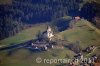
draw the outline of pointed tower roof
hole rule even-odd
[[[50,26],[47,26],[47,32],[52,32],[52,30]]]

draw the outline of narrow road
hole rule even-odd
[[[11,45],[4,47],[0,47],[0,51],[5,50],[16,48],[21,47],[28,46],[28,44],[31,44],[32,40],[28,41],[23,43]]]

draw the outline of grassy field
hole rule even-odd
[[[84,49],[89,46],[93,45],[99,47],[100,45],[100,30],[98,29],[93,25],[89,22],[85,20],[81,19],[83,20],[76,21],[78,22],[76,23],[74,28],[73,29],[69,29],[59,33],[58,36],[59,34],[62,38],[71,42],[74,42],[79,41],[81,46],[82,46],[83,50]],[[95,54],[98,55],[100,55],[99,50],[100,52],[100,49],[96,49],[95,51],[88,55],[89,54],[85,54],[84,53],[85,57],[90,57]]]
[[[7,38],[3,40],[0,41],[0,45],[5,45],[16,44],[24,42],[32,39],[36,38],[37,33],[40,31],[40,32],[46,30],[47,24],[46,26],[46,22],[45,24],[37,24],[35,25],[31,28],[24,30],[21,32],[17,34],[16,35],[9,38]]]
[[[53,59],[58,58],[59,59],[67,57],[68,58],[72,58],[73,56],[74,54],[75,56],[75,53],[67,49],[53,49],[45,52],[44,50],[44,52],[36,53],[33,52],[33,53],[29,51],[26,49],[20,49],[18,50],[14,50],[16,51],[12,50],[14,51],[13,54],[9,55],[8,57],[7,52],[8,51],[4,51],[0,52],[0,58],[1,56],[3,61],[0,63],[0,66],[9,66],[7,65],[12,66],[48,66],[46,65],[50,66],[54,66],[58,64],[54,63],[53,64],[41,62],[42,63],[36,63],[36,59],[37,57],[41,57],[43,61],[43,59],[48,59],[52,58]]]
[[[36,63],[36,59],[37,57],[41,57],[43,59],[58,58],[58,59],[65,58],[74,58],[72,57],[76,54],[74,52],[66,48],[62,49],[51,49],[51,50],[38,53],[31,52],[27,49],[22,48],[20,49],[15,48],[15,49],[0,51],[0,66],[9,66],[7,65],[12,66],[51,66],[60,65],[58,64],[51,64],[40,62],[42,63]],[[99,29],[95,28],[92,24],[85,20],[79,20],[81,21],[77,21],[76,25],[75,23],[75,28],[66,30],[62,32],[55,34],[62,37],[62,39],[69,40],[67,41],[73,42],[80,41],[80,45],[84,48],[90,45],[93,45],[100,46],[100,38]],[[41,32],[45,30],[47,26],[46,24],[42,24],[40,25],[36,25],[29,29],[24,30],[16,35],[16,36],[11,37],[0,41],[0,45],[5,45],[16,44],[26,41],[36,38],[36,36],[39,31],[41,31]],[[95,50],[91,55],[94,54],[98,54],[100,55],[99,53],[100,49]],[[9,54],[10,52],[10,56]]]
[[[77,21],[77,23],[76,23],[74,28],[72,29],[66,30],[58,34],[59,35],[63,37],[63,38],[68,40],[72,42],[79,41],[80,41],[80,44],[84,46],[83,47],[90,45],[100,45],[99,42],[100,44],[100,32],[99,34],[100,30],[96,28],[92,25],[92,24],[85,20],[79,20],[81,21]]]

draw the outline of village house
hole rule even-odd
[[[93,45],[88,47],[84,50],[87,52],[90,52],[94,50],[96,47]]]

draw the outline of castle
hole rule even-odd
[[[46,31],[43,32],[42,37],[46,39],[49,39],[51,41],[54,36],[53,32],[50,26],[48,26]]]

